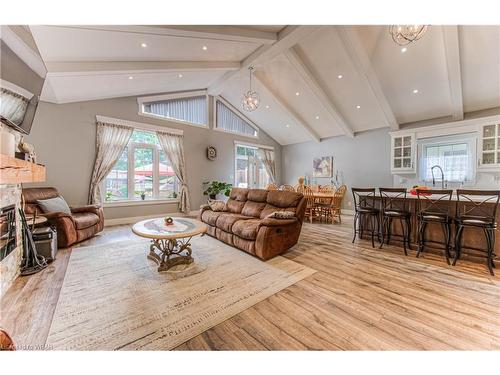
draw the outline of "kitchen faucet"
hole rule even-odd
[[[439,165],[435,165],[431,167],[432,180],[432,184],[433,188],[435,186],[435,182],[434,169],[437,168],[440,170],[441,174],[441,187],[443,190],[445,186],[443,185],[445,184],[444,175],[443,169]]]

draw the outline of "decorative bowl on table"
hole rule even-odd
[[[164,220],[166,226],[169,226],[174,225],[173,218],[171,217],[165,217]]]
[[[417,194],[417,189],[420,190],[429,190],[429,187],[425,186],[414,185],[412,189],[410,189],[410,194],[416,196]],[[422,195],[426,195],[428,196],[432,194],[429,194],[423,193]]]

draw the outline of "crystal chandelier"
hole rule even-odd
[[[427,25],[391,25],[389,31],[395,43],[402,46],[407,45],[414,42],[418,40],[423,36],[427,29]]]
[[[243,109],[250,112],[255,110],[256,109],[257,109],[260,103],[260,97],[258,93],[252,90],[252,72],[254,68],[251,66],[247,69],[249,69],[249,79],[250,85],[249,89],[244,95],[242,99],[242,105]]]

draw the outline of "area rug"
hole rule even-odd
[[[116,242],[112,244],[75,248],[72,252],[46,344],[54,350],[165,350],[174,348],[199,334],[310,275],[316,271],[280,256],[264,262],[208,236],[193,238],[192,246],[195,263],[181,270],[158,273],[156,263],[146,258],[150,243],[144,240]]]

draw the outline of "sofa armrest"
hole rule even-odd
[[[49,221],[52,220],[62,219],[66,218],[72,221],[73,221],[73,217],[69,214],[64,212],[51,212],[47,213],[43,213],[39,215],[46,217]]]
[[[94,213],[99,216],[100,210],[102,210],[101,205],[95,204],[93,205],[89,205],[78,207],[70,207],[70,209],[72,213],[76,213],[89,212]]]
[[[299,220],[296,218],[286,219],[266,218],[261,221],[261,226],[284,226],[292,224],[294,224]]]

